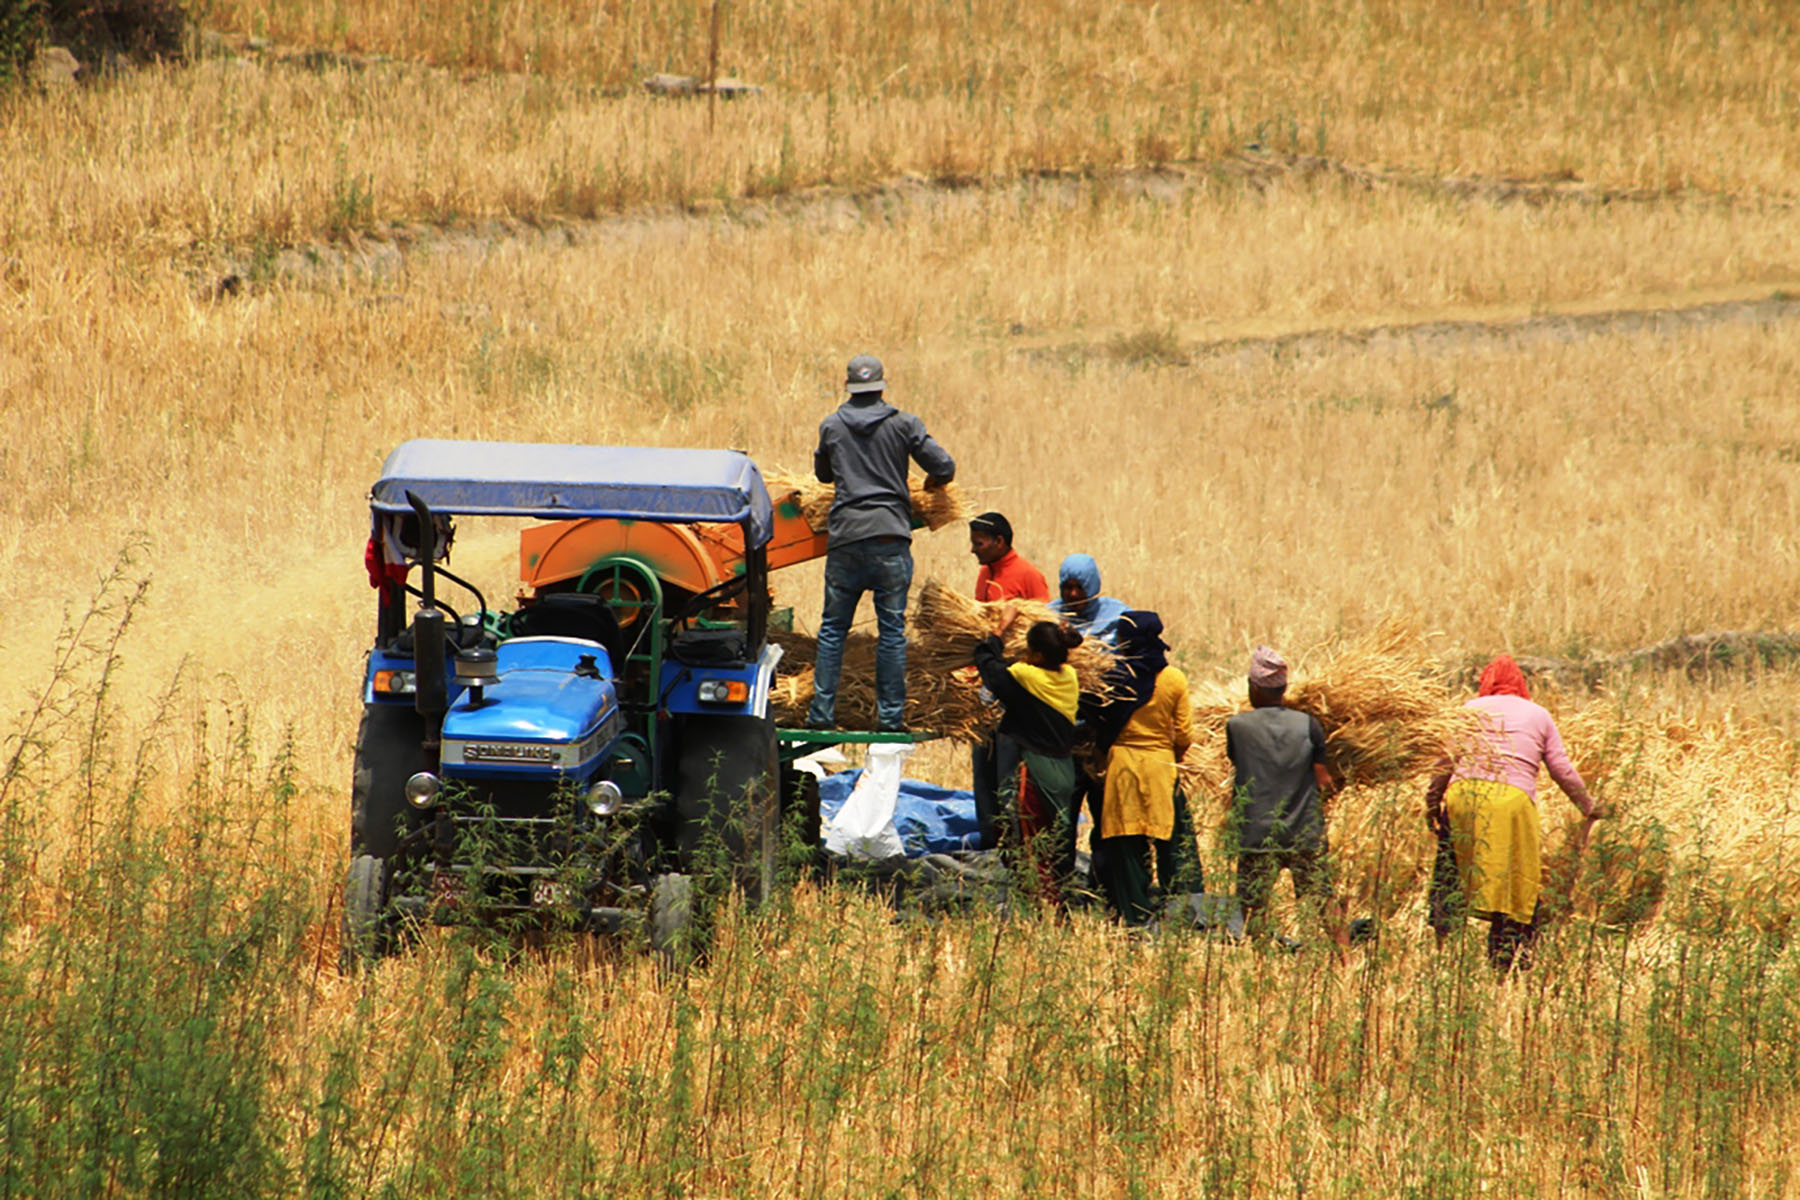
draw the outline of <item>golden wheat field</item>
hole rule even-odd
[[[1788,636],[1800,626],[1800,11],[1785,3],[1197,3],[724,1],[717,70],[764,89],[732,103],[652,97],[644,76],[708,73],[710,2],[206,0],[184,61],[127,67],[76,86],[0,97],[0,930],[0,1188],[22,1195],[591,1196],[1792,1196],[1800,1069],[1800,681]],[[1093,553],[1110,594],[1161,613],[1199,701],[1226,712],[1257,642],[1286,649],[1300,680],[1401,678],[1454,705],[1495,652],[1590,665],[1595,687],[1538,680],[1578,766],[1613,814],[1578,853],[1573,807],[1544,783],[1547,871],[1560,905],[1532,970],[1496,981],[1473,928],[1438,949],[1424,924],[1423,777],[1370,779],[1340,797],[1332,828],[1353,913],[1384,917],[1379,940],[1340,958],[1284,909],[1296,954],[984,907],[928,919],[852,888],[801,882],[760,911],[727,902],[705,963],[672,971],[635,947],[552,936],[506,946],[448,929],[360,976],[336,969],[351,752],[375,607],[361,562],[369,489],[388,450],[413,436],[744,448],[772,473],[801,474],[853,354],[880,355],[891,391],[955,457],[965,502],[1009,514],[1020,551],[1051,575],[1064,553]],[[452,562],[503,598],[516,588],[513,529],[466,521]],[[1679,634],[1756,634],[1688,669],[1599,669]],[[975,564],[956,526],[915,540],[916,580],[972,586]],[[1230,890],[1218,790],[1193,797],[1210,888]],[[777,598],[817,625],[819,564],[778,573]],[[935,745],[911,769],[962,785],[963,749]]]

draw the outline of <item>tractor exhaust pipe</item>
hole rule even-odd
[[[405,495],[416,516],[418,527],[418,548],[422,573],[421,581],[422,607],[435,609],[435,587],[436,531],[433,516],[426,502],[409,489]]]
[[[434,518],[426,502],[410,490],[405,494],[416,515],[418,523],[418,544],[421,568],[421,603],[413,618],[413,646],[415,665],[415,710],[427,720],[424,748],[434,763],[440,745],[441,723],[448,706],[445,652],[446,636],[446,615],[435,604],[436,531]]]

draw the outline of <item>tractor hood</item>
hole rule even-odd
[[[440,762],[446,777],[564,776],[582,779],[593,773],[622,731],[621,716],[605,650],[583,639],[544,637],[515,639],[501,644],[497,651],[498,682],[488,686],[478,704],[467,690],[460,692],[443,720]]]

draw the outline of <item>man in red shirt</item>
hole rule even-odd
[[[984,602],[1018,599],[1049,602],[1050,596],[1045,578],[1041,572],[1013,549],[1013,531],[1006,517],[997,512],[986,512],[970,521],[970,550],[980,563],[974,592],[976,599]]]
[[[979,601],[1035,600],[1048,603],[1050,591],[1041,572],[1012,549],[1013,531],[1008,519],[998,512],[986,512],[970,521],[970,550],[980,563],[974,593]],[[1015,774],[1018,768],[1017,752],[1003,755],[993,738],[971,747],[972,788],[982,848],[991,849],[998,843],[1000,818],[998,784],[1001,774]]]

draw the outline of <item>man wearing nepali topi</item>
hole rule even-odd
[[[1231,829],[1237,850],[1237,895],[1253,935],[1266,936],[1266,908],[1280,871],[1288,871],[1297,901],[1316,911],[1328,934],[1341,947],[1347,944],[1347,934],[1334,892],[1326,825],[1325,800],[1333,788],[1326,762],[1326,738],[1319,718],[1285,704],[1289,664],[1272,646],[1256,646],[1246,680],[1251,709],[1231,716],[1226,723],[1226,753],[1235,770]]]

